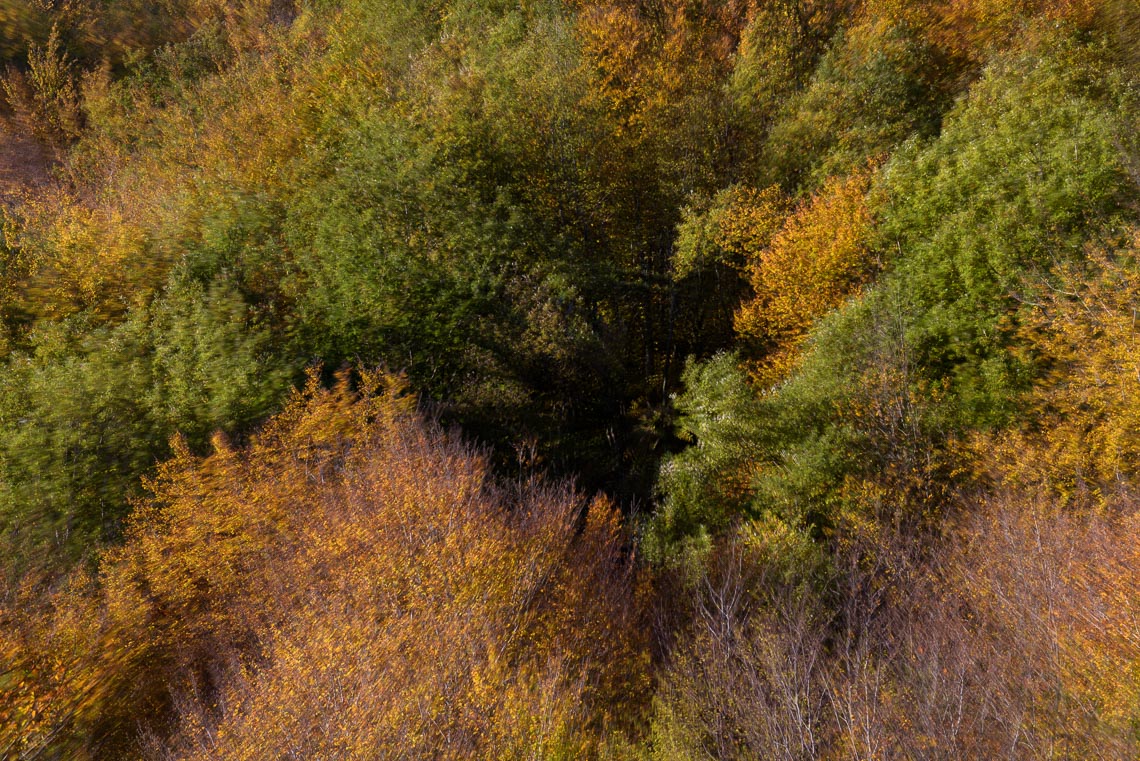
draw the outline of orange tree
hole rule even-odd
[[[48,751],[74,758],[115,758],[145,746],[186,757],[262,758],[267,753],[368,758],[414,747],[452,757],[590,757],[599,751],[607,734],[634,727],[647,686],[636,580],[613,507],[554,485],[530,482],[502,486],[489,479],[485,458],[416,417],[399,381],[390,376],[363,374],[358,392],[343,375],[331,391],[320,388],[315,376],[244,450],[215,438],[213,455],[198,458],[180,444],[149,485],[151,496],[139,502],[122,546],[103,554],[96,577],[80,575],[35,612],[17,605],[3,610],[5,672],[0,687],[6,713],[0,748],[15,754]]]

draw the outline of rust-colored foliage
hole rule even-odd
[[[590,757],[606,733],[632,726],[646,687],[634,581],[615,510],[604,500],[587,501],[565,488],[529,482],[502,489],[489,480],[486,462],[467,446],[418,419],[399,381],[385,374],[364,374],[357,393],[343,375],[333,390],[322,390],[315,377],[245,450],[215,439],[215,453],[201,459],[176,442],[176,454],[149,484],[153,496],[138,506],[123,547],[104,554],[98,578],[55,595],[50,609],[35,617],[5,610],[3,647],[11,660],[2,686],[7,715],[0,746],[30,751],[42,745],[75,758],[113,757],[131,746],[137,725],[150,725],[152,752],[174,758],[383,757],[399,753],[447,758]]]
[[[1007,493],[973,500],[947,533],[949,541],[919,550],[912,536],[896,535],[890,547],[874,536],[870,555],[856,529],[831,553],[831,574],[818,576],[819,565],[767,522],[745,527],[739,536],[716,550],[693,595],[691,621],[672,651],[658,691],[653,727],[657,759],[717,758],[842,759],[1084,758],[1135,759],[1140,652],[1140,538],[1135,501],[1113,515],[1079,516],[1060,510],[1054,501]],[[812,589],[827,578],[822,600]]]
[[[747,274],[757,296],[742,306],[736,317],[736,330],[742,336],[755,340],[767,349],[766,355],[753,369],[757,379],[765,386],[777,380],[795,363],[801,342],[814,322],[838,306],[864,283],[876,267],[868,246],[873,220],[866,199],[872,177],[871,171],[861,171],[847,178],[829,180],[819,194],[801,205],[788,219],[766,248],[748,263]]]
[[[1135,757],[1136,670],[1140,651],[1136,600],[1140,582],[1136,569],[1136,504],[1113,516],[1078,516],[1062,511],[1055,502],[1022,494],[979,495],[950,525],[946,542],[927,548],[922,559],[915,548],[896,548],[910,563],[892,563],[898,570],[875,581],[845,572],[844,578],[883,591],[877,603],[850,619],[829,677],[829,695],[841,720],[836,758],[1081,758],[1129,759]]]
[[[1025,758],[1076,757],[1133,758],[1137,752],[1135,732],[1140,680],[1140,535],[1135,502],[1130,502],[1112,515],[1080,515],[1062,510],[1053,500],[999,495],[963,521],[946,573],[945,584],[962,595],[974,641],[970,655],[982,666],[1000,675],[1000,683],[990,686],[1000,732]]]

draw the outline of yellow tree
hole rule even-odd
[[[1059,274],[1059,285],[1043,287],[1041,299],[1026,312],[1020,332],[1026,357],[1046,370],[1029,397],[1029,426],[998,436],[980,436],[974,444],[977,461],[994,463],[993,452],[1001,452],[1000,466],[982,469],[993,479],[1032,488],[1043,488],[1073,505],[1107,505],[1135,492],[1135,479],[1140,471],[1140,337],[1136,322],[1136,306],[1140,301],[1140,238],[1134,237],[1130,245],[1111,253],[1093,249],[1085,266],[1066,265]]]
[[[417,417],[399,382],[387,375],[363,375],[357,392],[344,375],[332,390],[321,388],[315,376],[244,450],[216,438],[212,455],[200,458],[181,445],[149,485],[154,496],[138,505],[124,545],[102,556],[98,580],[80,579],[35,617],[5,611],[0,646],[11,659],[0,688],[9,719],[0,730],[0,746],[31,752],[47,749],[71,758],[115,758],[139,750],[138,725],[151,725],[151,751],[180,758],[384,757],[401,752],[447,758],[590,757],[598,753],[607,734],[634,726],[647,688],[646,661],[634,571],[614,509],[604,500],[590,501],[564,487],[536,482],[498,486],[479,453]]]
[[[867,169],[844,179],[831,178],[818,194],[798,207],[767,246],[747,263],[747,274],[756,296],[741,307],[736,317],[736,330],[741,336],[754,341],[764,349],[764,355],[753,367],[754,376],[762,385],[769,385],[782,377],[794,364],[803,340],[814,322],[855,294],[879,265],[868,246],[874,220],[866,200],[873,174]]]

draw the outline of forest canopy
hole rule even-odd
[[[1140,8],[1128,0],[677,0],[0,0],[0,757],[13,759],[376,758],[752,759],[1135,758],[1140,751],[1140,331]]]

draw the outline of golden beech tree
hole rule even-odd
[[[675,277],[685,277],[704,267],[718,263],[742,275],[749,264],[757,260],[779,230],[788,212],[788,201],[777,185],[760,190],[744,185],[733,185],[717,193],[707,210],[695,213],[686,209],[685,218],[680,227],[673,263]]]
[[[695,190],[709,190],[717,184],[718,169],[723,169],[729,139],[725,124],[727,98],[723,85],[730,73],[742,29],[753,13],[747,0],[712,3],[705,0],[666,0],[642,3],[576,2],[577,28],[585,66],[595,81],[586,102],[596,104],[609,114],[617,138],[653,167],[667,192],[684,195]]]
[[[1041,19],[1049,24],[1066,23],[1087,29],[1102,11],[1113,5],[1113,1],[1097,0],[942,0],[933,4],[937,21],[928,28],[928,35],[938,44],[952,53],[971,58],[984,60],[996,50],[1008,46],[1017,35],[1024,35],[1035,19]]]
[[[139,301],[155,284],[142,282],[149,276],[145,232],[125,219],[120,210],[107,207],[89,208],[67,192],[52,190],[28,199],[8,215],[4,241],[14,254],[12,265],[5,274],[11,291],[7,306],[39,317],[58,318],[86,310],[101,319],[122,315],[132,303]]]
[[[652,29],[633,4],[599,4],[595,5],[583,5],[578,14],[578,34],[585,54],[597,73],[596,91],[594,95],[613,112],[622,117],[623,126],[628,127],[638,109],[638,99],[643,88],[645,59],[653,37]]]
[[[736,330],[741,336],[755,340],[766,350],[766,355],[752,370],[763,385],[769,385],[783,376],[794,363],[801,343],[813,323],[855,293],[876,268],[869,245],[873,219],[866,200],[873,174],[868,169],[844,179],[832,178],[817,195],[798,207],[767,246],[747,264],[747,275],[757,296],[742,306],[736,317]]]
[[[973,446],[978,461],[1002,464],[982,470],[993,480],[1038,489],[1043,488],[1074,506],[1106,506],[1134,491],[1134,480],[1140,470],[1140,340],[1136,320],[1136,306],[1140,301],[1140,238],[1134,237],[1130,245],[1112,253],[1092,249],[1084,267],[1067,266],[1059,274],[1060,286],[1046,287],[1043,297],[1027,313],[1019,330],[1027,353],[1046,370],[1028,399],[1033,424],[1004,434],[979,436]],[[1002,458],[991,457],[996,450]]]
[[[739,262],[751,264],[759,258],[784,220],[788,205],[782,193],[774,186],[760,190],[744,187],[735,186],[728,190],[724,211],[716,219],[716,245],[730,254],[730,260],[735,267]]]
[[[346,375],[326,391],[312,374],[308,386],[243,450],[216,438],[212,455],[199,458],[182,445],[148,485],[153,496],[138,505],[123,545],[103,555],[97,581],[80,579],[36,617],[4,610],[1,642],[10,665],[0,687],[7,712],[0,746],[25,752],[43,747],[77,758],[107,758],[144,748],[162,758],[345,758],[408,757],[587,758],[598,753],[606,736],[635,727],[648,686],[639,587],[615,510],[603,499],[588,501],[568,488],[534,481],[501,486],[489,479],[487,462],[469,447],[418,418],[399,381],[386,374],[364,374],[354,392]]]

